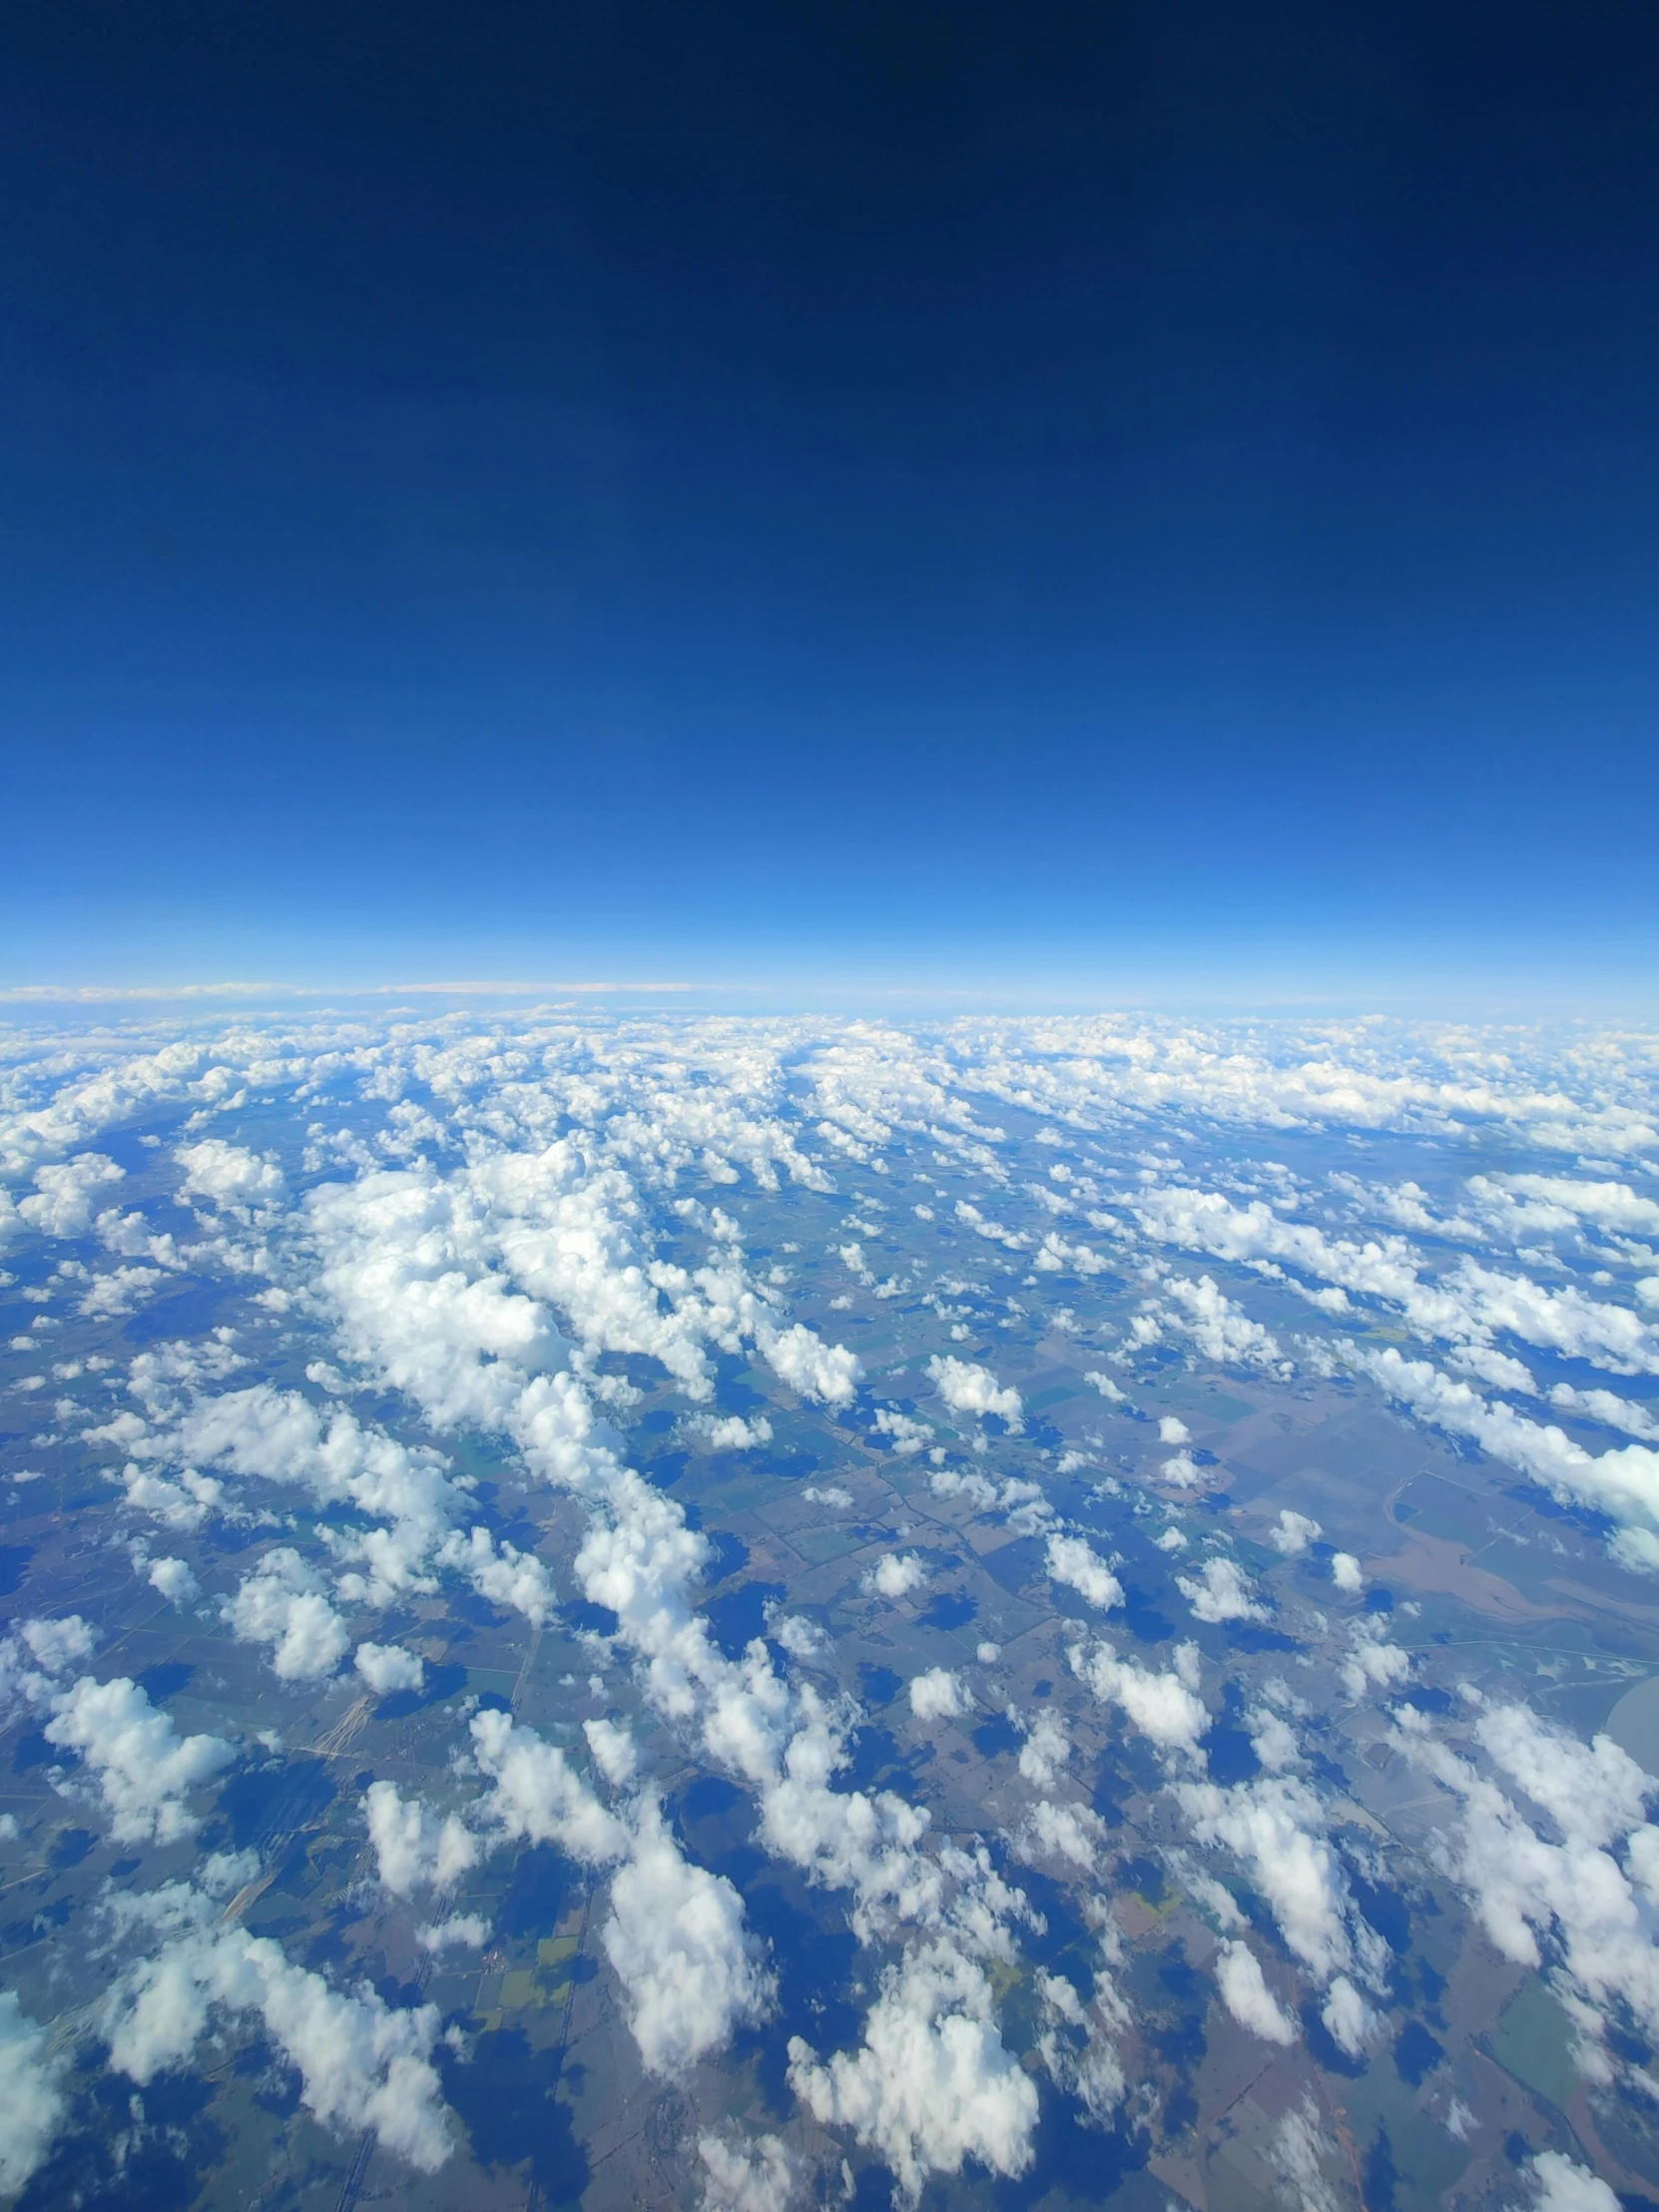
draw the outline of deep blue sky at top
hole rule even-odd
[[[624,974],[956,980],[1488,975],[1634,978],[1653,967],[1659,469],[1659,19],[1650,2],[1101,0],[1098,6],[861,0],[751,4],[11,0],[0,42],[0,690],[7,826],[1,981]]]

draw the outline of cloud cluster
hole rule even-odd
[[[684,1755],[734,1777],[755,1802],[759,1846],[816,1882],[844,1890],[854,1933],[890,1948],[861,2040],[838,2054],[791,2053],[803,2098],[890,2161],[907,2191],[968,2161],[1013,2176],[1030,2160],[1035,2092],[1000,2042],[994,1995],[1022,1908],[974,1842],[938,1837],[923,1806],[847,1784],[847,1747],[858,1715],[796,1672],[814,1645],[793,1632],[728,1659],[697,1602],[711,1550],[675,1497],[639,1476],[609,1422],[640,1402],[638,1359],[654,1361],[691,1408],[708,1408],[716,1355],[754,1358],[784,1387],[842,1413],[858,1399],[859,1363],[790,1314],[788,1270],[752,1271],[741,1220],[706,1202],[708,1186],[787,1176],[819,1192],[846,1162],[898,1170],[905,1142],[977,1188],[956,1210],[990,1273],[1088,1276],[1104,1263],[1054,1223],[1079,1212],[1135,1266],[1136,1239],[1159,1241],[1179,1166],[1160,1135],[1144,1179],[1101,1209],[1093,1142],[1114,1117],[1166,1108],[1261,1126],[1558,1129],[1627,1150],[1641,1119],[1607,1092],[1589,1109],[1447,1042],[1438,1056],[1400,1057],[1361,1028],[1280,1046],[1129,1023],[990,1025],[944,1039],[882,1029],[634,1032],[607,1044],[560,1017],[528,1041],[458,1024],[390,1039],[356,1031],[316,1051],[317,1077],[349,1067],[385,1118],[314,1147],[350,1173],[277,1222],[284,1192],[254,1153],[199,1143],[180,1153],[188,1195],[260,1215],[287,1296],[326,1312],[338,1339],[309,1381],[335,1397],[362,1382],[399,1393],[436,1442],[470,1429],[515,1478],[561,1491],[586,1526],[564,1553],[581,1596],[616,1613],[609,1649]],[[195,1385],[121,1441],[131,1507],[200,1531],[219,1513],[258,1519],[275,1483],[298,1486],[323,1512],[314,1558],[279,1544],[225,1602],[226,1617],[297,1681],[333,1669],[351,1648],[344,1615],[430,1596],[450,1574],[539,1625],[555,1604],[545,1566],[493,1534],[439,1450],[415,1451],[352,1414],[265,1385],[213,1394]],[[590,1770],[500,1713],[472,1716],[477,1798],[442,1816],[382,1785],[368,1824],[386,1890],[442,1898],[476,1855],[512,1839],[557,1841],[610,1887],[602,1939],[647,2065],[678,2072],[768,2003],[767,1971],[735,1891],[686,1861],[622,1729],[589,1725]],[[1403,1266],[1411,1316],[1486,1382],[1525,1372],[1497,1340],[1636,1358],[1624,1307],[1471,1263],[1429,1272],[1397,1237],[1364,1245],[1316,1231],[1323,1246],[1214,1252],[1341,1319],[1367,1267]],[[1355,1918],[1286,1721],[1251,1710],[1266,1776],[1196,1809],[1203,1845],[1285,1862],[1275,1910],[1345,2048],[1363,2044],[1377,1947]],[[1190,1646],[1159,1670],[1097,1641],[1072,1648],[1074,1673],[1187,1776],[1202,1771],[1209,1718]],[[1208,1274],[1192,1280],[1157,1262],[1130,1336],[1271,1375],[1285,1371],[1278,1341]],[[1108,1560],[1059,1525],[1038,1484],[958,1471],[939,1447],[930,1488],[1042,1537],[1048,1574],[1104,1612],[1124,1595]],[[1106,2001],[1050,1973],[1038,1993],[1042,2065],[1093,2113],[1122,2101]],[[1068,1754],[1064,1727],[1046,1712],[1023,1733],[1019,1777],[1041,1794],[1024,1806],[1013,1849],[1078,1877],[1099,1866],[1100,1823],[1052,1796]],[[78,1141],[152,1081],[172,1095],[230,1096],[252,1062],[241,1046],[213,1071],[200,1055],[76,1092],[19,1143]],[[790,2186],[788,2158],[720,2135],[704,2153],[710,2200],[767,2206]],[[1007,1136],[982,1114],[1006,1099],[1069,1146],[1029,1232]],[[976,1362],[936,1355],[927,1375],[949,1412],[1023,1428],[1021,1394]],[[1216,1969],[1226,2003],[1273,2041],[1290,2019],[1255,1955],[1230,1930]],[[1229,1558],[1213,1555],[1179,1581],[1200,1620],[1259,1620],[1266,1606]],[[1410,1660],[1377,1626],[1336,1609],[1340,1664],[1367,1690],[1396,1687]],[[374,1638],[357,1644],[356,1672],[373,1688],[416,1686],[415,1655]],[[711,1450],[768,1441],[768,1416],[681,1414]],[[962,1678],[938,1667],[909,1687],[918,1719],[966,1710]],[[925,1423],[888,1405],[867,1416],[901,1463],[930,1447]],[[919,1556],[893,1552],[870,1569],[876,1594],[899,1598],[920,1585]],[[1316,1962],[1289,1935],[1318,1936],[1317,1875],[1339,1928]],[[1274,1239],[1291,1204],[1278,1184],[1264,1231],[1253,1203],[1217,1202]],[[1286,1513],[1274,1538],[1288,1557],[1307,1550],[1318,1524]],[[1424,1236],[1447,1227],[1419,1192],[1393,1218]],[[424,1931],[421,1940],[471,1941],[482,1930],[462,1914]],[[1559,1410],[1605,1420],[1615,1409],[1584,1392]],[[1336,1589],[1356,1588],[1357,1561],[1335,1554]],[[1513,1191],[1511,1209],[1554,1206],[1553,1194]],[[1167,1478],[1200,1483],[1196,1460],[1178,1456]]]
[[[867,1569],[861,1578],[861,1587],[867,1592],[894,1601],[902,1599],[924,1584],[927,1578],[926,1565],[918,1553],[887,1553]]]
[[[1257,1269],[1303,1290],[1302,1275],[1326,1286],[1312,1301],[1334,1314],[1347,1313],[1352,1295],[1378,1301],[1399,1315],[1418,1337],[1455,1346],[1464,1359],[1495,1358],[1494,1339],[1505,1336],[1625,1375],[1659,1373],[1659,1336],[1627,1307],[1589,1298],[1574,1285],[1549,1291],[1523,1275],[1504,1274],[1466,1258],[1432,1279],[1403,1238],[1391,1236],[1356,1244],[1307,1223],[1287,1222],[1261,1198],[1239,1208],[1222,1195],[1182,1185],[1150,1188],[1136,1200],[1134,1212],[1144,1233],[1160,1242]],[[1507,1358],[1498,1372],[1530,1383],[1525,1370]],[[1300,1272],[1294,1279],[1283,1276],[1286,1265]]]
[[[1253,1598],[1248,1581],[1235,1561],[1219,1554],[1208,1559],[1197,1576],[1176,1576],[1176,1583],[1198,1620],[1211,1624],[1220,1624],[1235,1620],[1263,1622],[1271,1618],[1270,1608]]]
[[[1005,1422],[1011,1431],[1018,1432],[1023,1424],[1023,1403],[1019,1392],[1011,1385],[1001,1385],[988,1368],[953,1357],[934,1355],[927,1362],[926,1372],[943,1403],[953,1412],[997,1416]]]
[[[994,2174],[1017,2178],[1031,2164],[1037,2089],[1006,2049],[994,2023],[990,1986],[982,1968],[945,1943],[919,1945],[883,1974],[880,1994],[866,2018],[862,2046],[821,2064],[800,2036],[790,2039],[790,2083],[821,2124],[844,2127],[890,2165],[905,2203],[915,2204],[928,2173],[957,2174],[970,2159]]]
[[[1343,1867],[1326,1834],[1324,1809],[1308,1784],[1291,1775],[1264,1775],[1226,1789],[1208,1781],[1179,1783],[1176,1794],[1198,1843],[1227,1848],[1246,1868],[1272,1913],[1287,1947],[1320,1984],[1344,1992],[1326,2011],[1327,2026],[1353,2050],[1369,2030],[1369,2017],[1353,1978],[1377,1986],[1386,1963],[1386,1945],[1358,1911]],[[1222,1984],[1231,2009],[1255,2000],[1247,1967],[1231,1952],[1230,1981]]]
[[[179,1188],[181,1197],[206,1199],[217,1207],[249,1213],[281,1205],[286,1196],[286,1181],[276,1161],[214,1137],[175,1149],[174,1158],[184,1172]]]
[[[911,1678],[908,1687],[908,1700],[913,1717],[923,1723],[934,1720],[959,1718],[972,1708],[958,1674],[938,1666]]]
[[[1083,1537],[1052,1534],[1048,1538],[1045,1557],[1046,1569],[1051,1580],[1076,1590],[1091,1606],[1103,1612],[1123,1604],[1124,1594],[1121,1582]]]
[[[309,1681],[333,1674],[350,1643],[349,1633],[327,1597],[321,1575],[290,1546],[278,1546],[268,1553],[221,1606],[221,1615],[238,1641],[268,1645],[273,1651],[273,1671],[282,1681]]]
[[[79,1754],[109,1816],[112,1837],[121,1842],[175,1842],[194,1833],[197,1825],[184,1803],[189,1794],[221,1771],[236,1756],[232,1744],[207,1733],[180,1738],[170,1716],[156,1709],[145,1691],[129,1678],[117,1677],[103,1683],[84,1675],[68,1690],[52,1699],[53,1715],[43,1730],[49,1742]]]
[[[128,1920],[147,1917],[165,1938],[158,1949],[120,1974],[100,2009],[112,2065],[141,2085],[187,2061],[216,2016],[257,2015],[273,2044],[298,2070],[301,2101],[319,2123],[340,2132],[372,2129],[381,2143],[424,2173],[436,2171],[453,2146],[431,2052],[441,2024],[434,2005],[394,2010],[368,1987],[347,1995],[334,1990],[317,1974],[289,1963],[276,1943],[222,1921],[217,1901],[182,1883],[129,1901]]]
[[[125,1172],[112,1159],[88,1151],[59,1164],[44,1165],[34,1172],[35,1194],[17,1202],[16,1214],[43,1236],[56,1239],[84,1237],[91,1229],[94,1197],[124,1179]]]
[[[1174,1647],[1172,1670],[1149,1670],[1136,1660],[1123,1658],[1103,1639],[1092,1646],[1076,1643],[1067,1652],[1072,1670],[1100,1700],[1117,1705],[1134,1727],[1162,1751],[1182,1754],[1202,1765],[1202,1737],[1208,1732],[1211,1717],[1199,1694],[1199,1670],[1197,1649],[1189,1643]]]
[[[424,1664],[419,1656],[399,1646],[364,1642],[357,1647],[354,1657],[356,1671],[376,1694],[382,1696],[394,1691],[418,1691],[424,1683]]]
[[[1443,1856],[1490,1939],[1505,1957],[1535,1968],[1546,1964],[1545,1942],[1557,1958],[1555,1981],[1581,2036],[1581,2063],[1606,2079],[1616,2068],[1603,2039],[1624,2005],[1648,2033],[1659,2031],[1659,1949],[1651,1934],[1653,1909],[1659,1904],[1659,1831],[1645,1821],[1645,1801],[1656,1785],[1605,1735],[1586,1746],[1519,1705],[1490,1705],[1478,1712],[1474,1741],[1492,1767],[1546,1818],[1535,1825],[1508,1791],[1438,1737],[1428,1719],[1407,1706],[1398,1713],[1391,1741],[1457,1801],[1461,1818]]]
[[[1564,1501],[1590,1505],[1623,1525],[1613,1547],[1626,1564],[1659,1572],[1659,1451],[1636,1444],[1592,1455],[1556,1425],[1535,1423],[1501,1400],[1489,1400],[1467,1382],[1451,1379],[1427,1362],[1406,1360],[1392,1346],[1381,1349],[1337,1342],[1330,1351],[1342,1365],[1368,1376],[1391,1398],[1431,1424],[1473,1439],[1492,1457],[1517,1469]]]
[[[1291,1371],[1276,1339],[1235,1301],[1227,1297],[1209,1274],[1192,1279],[1169,1273],[1162,1277],[1159,1294],[1147,1298],[1132,1319],[1126,1342],[1135,1351],[1150,1349],[1170,1335],[1189,1339],[1203,1359],[1217,1366],[1240,1366],[1287,1376]]]
[[[37,1617],[21,1619],[0,1641],[0,1726],[8,1726],[22,1711],[43,1709],[56,1696],[63,1674],[90,1657],[97,1641],[92,1627],[77,1614],[55,1618]]]
[[[653,1795],[642,1795],[622,1819],[605,1808],[559,1750],[502,1712],[475,1714],[470,1728],[477,1765],[493,1787],[476,1809],[476,1818],[500,1839],[551,1842],[589,1866],[617,1865],[601,1940],[623,1987],[629,2023],[648,2071],[674,2076],[729,2038],[735,2023],[760,2017],[769,2005],[773,1986],[733,1884],[686,1861]],[[613,1775],[627,1771],[617,1744],[599,1736]]]
[[[1293,2018],[1268,1987],[1259,1961],[1247,1944],[1235,1937],[1224,1941],[1217,1952],[1216,1977],[1222,1998],[1232,2016],[1251,2033],[1269,2042],[1288,2047],[1298,2039],[1298,2029]]]
[[[657,1801],[647,1798],[639,1808],[627,1860],[612,1880],[610,1914],[600,1936],[623,1987],[629,2023],[647,2071],[673,2076],[728,2040],[736,2022],[758,2020],[770,2007],[774,1983],[746,1927],[742,1900],[730,1882],[688,1862],[666,1827]]]
[[[60,2083],[65,2066],[49,2052],[46,2031],[23,2013],[16,1992],[0,1989],[0,2067],[4,2071],[5,2090],[0,2096],[0,2195],[18,2194],[43,2163],[68,2104]]]
[[[1117,1989],[1108,1963],[1121,1948],[1110,1921],[1100,1925],[1102,1963],[1094,1970],[1092,1995],[1087,2003],[1069,1977],[1039,1968],[1034,1978],[1040,2026],[1035,2050],[1049,2076],[1064,2093],[1076,2097],[1089,2121],[1103,2127],[1110,2124],[1124,2099],[1126,2088],[1124,2071],[1113,2038],[1130,2024],[1130,2012]]]
[[[361,1802],[381,1886],[393,1896],[407,1899],[424,1890],[445,1892],[482,1857],[478,1840],[455,1814],[439,1821],[419,1799],[402,1800],[393,1782],[382,1779],[371,1782]]]
[[[785,2212],[794,2188],[794,2173],[789,2153],[779,2137],[764,2134],[748,2145],[731,2144],[711,2132],[699,2137],[698,2150],[706,2171],[701,2212]]]

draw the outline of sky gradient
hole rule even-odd
[[[1643,1000],[1654,972],[1655,521],[1659,511],[1659,22],[1645,5],[1167,6],[15,6],[0,27],[0,719],[9,863],[0,909],[0,985],[185,983],[241,975],[336,986],[438,977],[679,979],[775,993],[867,987],[1285,997],[1428,993]]]

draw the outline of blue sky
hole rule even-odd
[[[429,977],[683,979],[772,994],[891,987],[1033,995],[1643,999],[1653,974],[1658,316],[1652,277],[1659,28],[1646,5],[1238,9],[1143,2],[1119,7],[754,6],[15,8],[0,29],[0,191],[21,220],[0,241],[0,686],[9,863],[0,905],[0,984],[172,983],[248,975],[334,986]]]

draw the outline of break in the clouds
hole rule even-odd
[[[682,2189],[736,2208],[886,2187],[903,2203],[1000,2181],[1038,2188],[1066,2129],[1127,2172],[1202,2172],[1233,2139],[1219,2084],[1265,2065],[1258,2163],[1300,2202],[1341,2202],[1335,2114],[1358,2076],[1403,2066],[1446,2175],[1522,2142],[1513,2191],[1600,2189],[1600,2149],[1528,2081],[1516,1989],[1634,2161],[1647,2137],[1639,2044],[1659,2026],[1649,1922],[1659,1903],[1645,1681],[1659,1526],[1653,1062],[1641,1040],[1246,1028],[1074,1019],[964,1025],[592,1019],[554,1012],[508,1021],[248,1021],[221,1030],[20,1040],[4,1077],[8,1577],[0,1679],[14,1778],[3,1837],[20,1868],[1,2032],[14,2059],[0,2176],[95,2199],[120,2178],[101,2105],[197,2080],[170,2156],[196,2158],[207,2198],[245,2153],[285,2174],[307,2144],[337,2197],[362,2156],[390,2194],[418,2170],[436,2205],[484,2200],[517,2161],[503,2053],[566,2132],[562,2187],[619,2205]],[[229,2102],[254,2066],[277,2067],[292,2093]]]

